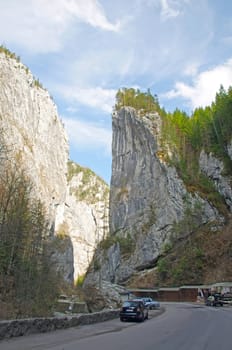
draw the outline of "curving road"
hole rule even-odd
[[[121,323],[118,319],[92,325],[84,326],[43,334],[32,335],[20,338],[15,338],[8,340],[0,341],[0,350],[92,350],[149,350],[153,349],[162,350],[227,350],[232,348],[232,307],[221,307],[215,308],[202,305],[183,303],[169,303],[164,304],[166,311],[157,317],[152,317],[157,311],[152,311],[149,320],[143,323],[125,322]]]

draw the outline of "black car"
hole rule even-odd
[[[146,319],[148,319],[148,308],[147,308],[142,300],[128,300],[124,302],[120,311],[120,319],[121,321],[132,320],[143,322]]]

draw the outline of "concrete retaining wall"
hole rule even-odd
[[[108,320],[119,317],[119,310],[105,310],[107,311],[98,312],[87,314],[81,314],[74,316],[43,318],[24,319],[16,320],[4,321],[0,321],[0,340],[7,338],[22,336],[34,333],[43,333],[60,329],[64,329],[81,325],[91,324]]]

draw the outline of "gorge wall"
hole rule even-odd
[[[164,152],[169,153],[169,159],[173,157],[172,151],[168,145],[161,142],[161,132],[162,120],[158,113],[143,114],[130,107],[126,107],[114,112],[112,118],[113,132],[112,155],[112,172],[110,192],[110,235],[97,251],[85,282],[86,286],[90,284],[99,284],[99,281],[128,285],[134,275],[138,276],[136,284],[147,271],[151,271],[154,275],[157,270],[157,261],[164,256],[172,238],[179,242],[189,241],[192,236],[206,226],[209,232],[219,232],[225,225],[227,213],[230,216],[231,206],[231,176],[223,175],[224,163],[202,150],[199,160],[199,168],[215,185],[215,192],[219,192],[222,197],[227,208],[226,217],[205,197],[201,195],[200,191],[189,191],[187,186],[178,174],[176,168],[169,162],[165,161]],[[232,146],[228,146],[228,153],[231,157],[230,150]]]
[[[7,51],[0,53],[0,126],[3,143],[7,146],[9,156],[16,161],[18,165],[23,166],[33,182],[33,195],[42,201],[45,207],[50,229],[51,240],[58,239],[59,243],[51,247],[51,258],[66,280],[70,281],[84,275],[92,258],[97,243],[103,236],[108,234],[108,185],[92,172],[86,181],[86,174],[88,170],[69,162],[69,147],[67,135],[63,124],[58,114],[56,106],[47,90],[43,88],[39,81],[35,79],[29,69],[25,66],[13,55]],[[90,196],[82,196],[86,192],[90,192]]]
[[[80,166],[75,163],[70,161],[68,164],[68,192],[64,206],[63,214],[59,217],[61,227],[66,227],[73,246],[74,264],[74,279],[83,278],[92,260],[96,248],[100,241],[108,236],[109,230],[109,186],[91,170]]]

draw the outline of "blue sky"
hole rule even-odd
[[[111,111],[114,104],[116,91],[122,87],[134,87],[143,90],[151,89],[152,93],[157,94],[161,105],[167,110],[178,108],[186,111],[191,114],[195,107],[211,104],[221,84],[227,89],[232,83],[232,1],[228,0],[18,0],[0,0],[0,43],[17,54],[52,96],[58,108],[59,115],[64,122],[69,137],[70,149],[70,158],[81,165],[89,167],[110,184],[111,168]]]

